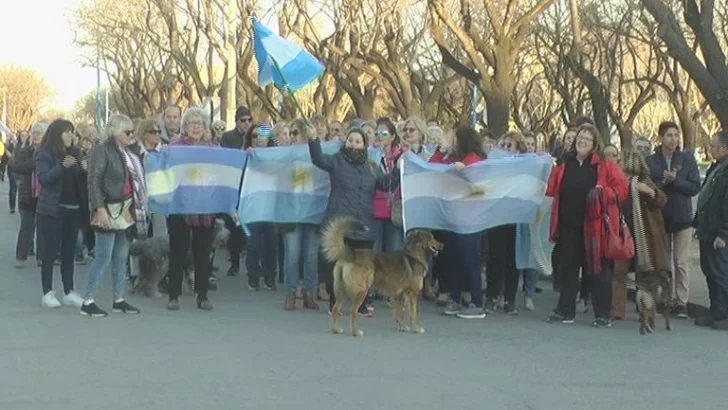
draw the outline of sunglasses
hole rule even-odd
[[[239,118],[238,121],[240,122],[247,123],[251,123],[253,121],[252,118],[248,117],[246,118]]]
[[[133,135],[134,131],[132,130],[126,130],[128,131],[123,131],[124,134],[128,136]]]
[[[294,137],[298,136],[300,133],[300,131],[296,129],[290,131],[290,135]]]
[[[509,142],[510,143],[502,143],[500,144],[500,148],[505,149],[511,149],[513,146],[513,144]]]
[[[150,134],[157,135],[161,135],[161,130],[151,130],[147,132]]]
[[[214,127],[213,129],[216,131],[223,131],[226,129],[223,127]]]
[[[417,131],[417,129],[415,128],[404,128],[403,131],[407,133],[411,133]]]
[[[381,137],[385,137],[385,138],[389,136],[390,135],[389,131],[376,131],[375,134],[376,136]]]

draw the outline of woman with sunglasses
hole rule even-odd
[[[134,142],[134,123],[125,115],[115,115],[110,117],[106,130],[107,141],[93,148],[90,153],[88,180],[89,200],[91,211],[91,225],[96,231],[95,257],[89,269],[85,298],[80,314],[90,317],[104,317],[108,314],[96,304],[94,298],[100,279],[107,269],[111,269],[113,289],[112,311],[116,313],[138,314],[140,310],[128,304],[124,299],[129,248],[128,231],[133,228],[142,236],[147,235],[148,219],[146,205],[146,184],[141,160],[129,148]],[[134,223],[116,223],[123,215],[131,217]]]
[[[426,124],[420,117],[410,117],[405,122],[403,128],[403,136],[402,149],[411,151],[419,156],[426,161],[429,161],[431,156],[425,149],[425,141],[430,139]]]
[[[211,130],[211,141],[213,145],[219,146],[221,142],[223,134],[225,133],[226,125],[224,121],[220,120],[217,120],[212,123]]]

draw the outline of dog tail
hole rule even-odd
[[[359,229],[361,229],[361,224],[352,218],[344,217],[340,217],[330,221],[323,232],[322,237],[322,248],[325,258],[332,263],[339,261],[352,262],[354,259],[354,254],[350,247],[345,244],[345,236],[347,232]]]

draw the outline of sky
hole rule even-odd
[[[76,100],[96,87],[96,72],[94,68],[83,68],[81,61],[81,50],[73,44],[73,34],[69,22],[69,16],[81,0],[0,0],[0,13],[2,32],[0,39],[0,64],[12,63],[25,65],[34,69],[44,77],[56,94],[49,103],[49,107],[65,110],[71,110]]]

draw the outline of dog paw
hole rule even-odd
[[[399,326],[398,329],[400,332],[409,332],[410,330],[411,329],[407,326]]]
[[[423,334],[425,333],[425,329],[421,327],[417,328],[412,329],[412,332],[418,334]]]
[[[333,334],[341,334],[343,333],[343,329],[339,328],[338,329],[336,328],[332,328],[331,330]]]

